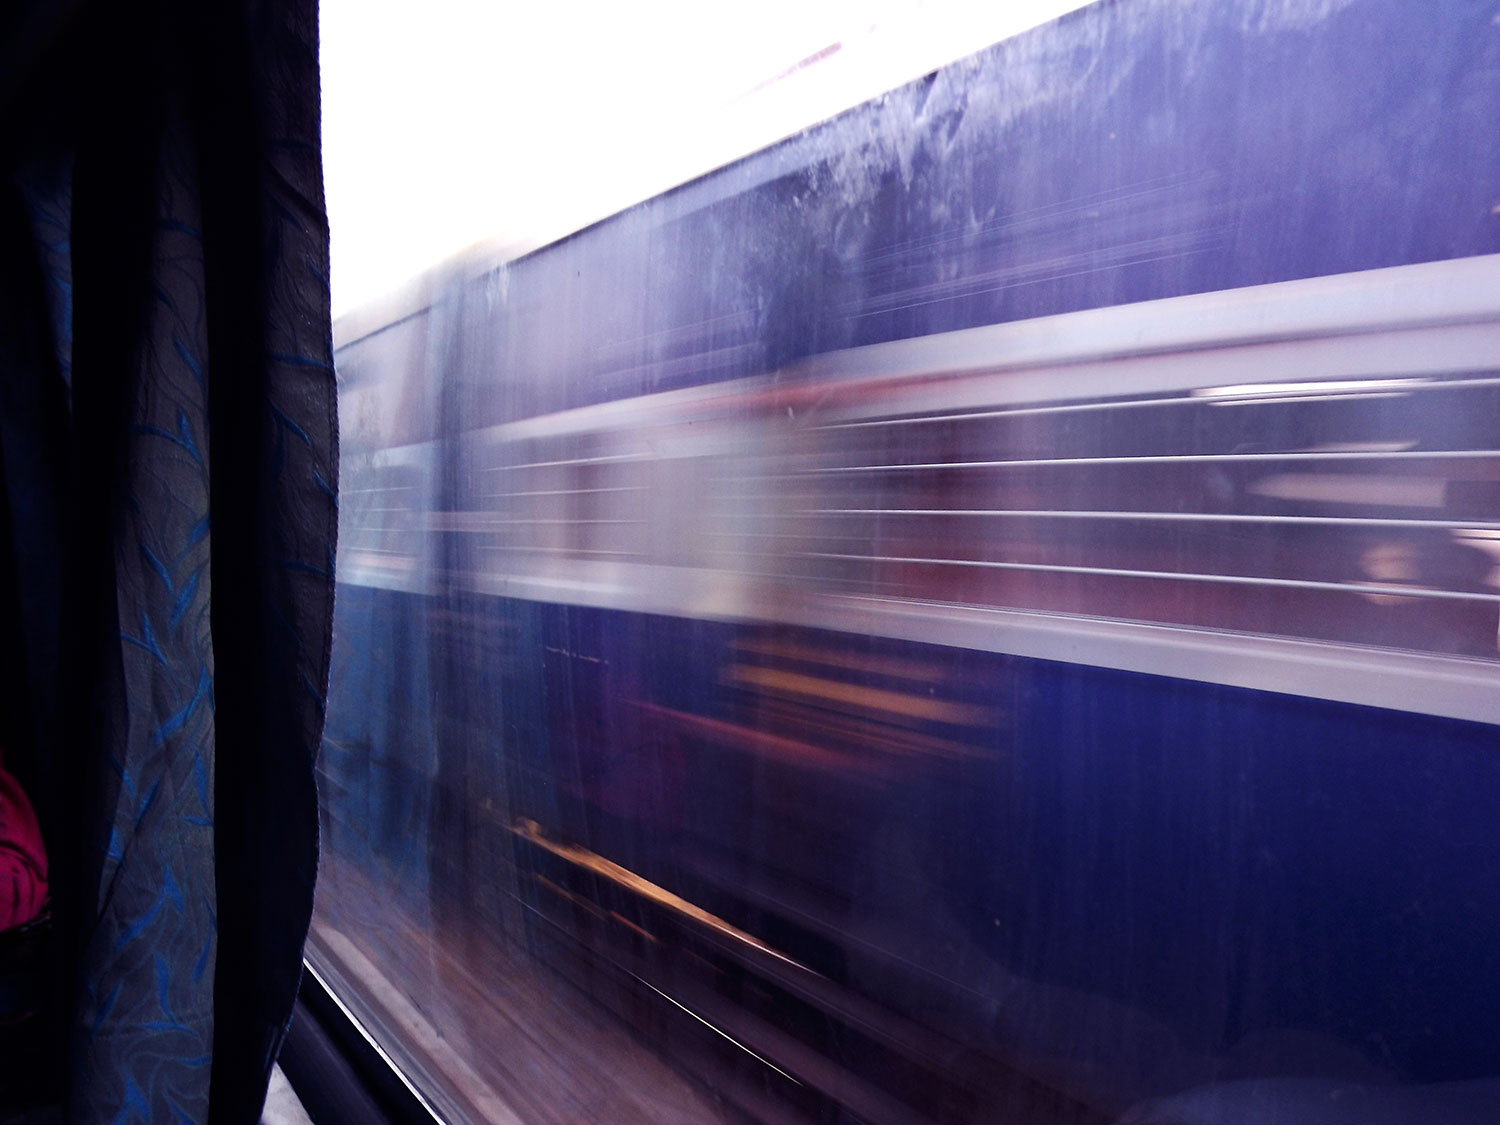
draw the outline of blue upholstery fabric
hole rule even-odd
[[[35,314],[1,320],[0,456],[10,523],[11,589],[0,590],[18,609],[32,734],[27,748],[50,846],[63,954],[59,1002],[70,1012],[68,1118],[84,1122],[255,1121],[294,1002],[316,871],[317,821],[312,759],[321,734],[332,609],[337,453],[320,157],[315,3],[251,0],[206,4],[160,0],[132,6],[84,5],[48,44],[24,97],[6,100],[7,177],[0,221],[28,233],[28,260],[1,265],[7,295]],[[22,108],[44,104],[38,127],[16,127]]]

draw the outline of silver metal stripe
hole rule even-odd
[[[829,369],[814,377],[832,391],[817,406],[819,422],[853,421],[902,414],[998,409],[1003,406],[1168,395],[1265,382],[1271,371],[1279,382],[1434,377],[1448,376],[1455,370],[1492,370],[1500,353],[1500,324],[1464,323],[1323,336],[1142,353],[1128,351],[1075,361],[1013,364],[998,352],[989,363],[953,364],[951,340],[937,336],[902,342],[913,345],[912,369],[891,373],[858,366],[852,352],[823,357]],[[918,343],[926,345],[925,369],[915,364]]]
[[[987,410],[981,409],[933,414],[907,414],[899,416],[830,423],[809,427],[815,431],[825,431],[913,425],[928,423],[956,423],[1015,417],[1177,406],[1206,406],[1225,401],[1236,403],[1306,401],[1307,395],[1294,394],[1278,397],[1235,398],[1218,400],[1189,391],[1185,394],[1129,399],[1111,399],[1091,402],[1011,407]],[[1500,377],[1429,379],[1416,380],[1398,393],[1407,394],[1438,390],[1469,390],[1500,386]],[[1338,397],[1389,397],[1392,392],[1373,392],[1351,389]]]
[[[481,469],[481,472],[496,472],[543,468],[614,463],[649,459],[651,455],[644,452],[638,453],[606,455],[590,457],[487,466]]]
[[[778,478],[820,474],[930,470],[1095,465],[1233,463],[1417,460],[1462,460],[1500,457],[1500,450],[1441,450],[1437,451],[1337,451],[1225,454],[1194,454],[1014,459],[985,461],[837,466],[816,467],[784,473],[765,475]]]
[[[1500,662],[1392,649],[1029,611],[847,594],[788,592],[772,576],[654,565],[581,562],[567,574],[503,575],[480,572],[454,576],[467,589],[521,600],[722,621],[768,622],[1119,670],[1500,725]]]
[[[950,373],[993,369],[998,362],[1008,366],[1040,366],[1133,355],[1246,345],[1332,335],[1346,335],[1488,321],[1500,317],[1500,255],[1488,255],[1304,279],[1107,307],[864,347],[808,361],[800,370],[807,375],[838,375],[855,370],[872,375],[913,375],[933,372],[931,342],[941,339],[946,361],[939,370]]]
[[[1363,517],[1337,517],[1224,513],[1190,513],[1133,511],[994,509],[932,509],[828,508],[797,510],[788,513],[793,516],[972,516],[983,517],[1186,522],[1271,524],[1316,526],[1418,528],[1441,530],[1500,530],[1500,521],[1456,521],[1417,519]],[[775,513],[743,513],[747,516],[773,517]]]
[[[644,553],[637,551],[598,549],[590,549],[556,546],[479,544],[481,550],[496,552],[517,552],[531,554],[555,554],[585,556],[606,556],[628,558],[644,557]]]
[[[484,494],[486,498],[499,497],[574,496],[613,493],[645,491],[645,486],[640,485],[573,489],[523,490]]]
[[[1158,571],[1052,564],[914,557],[884,556],[814,552],[800,552],[791,557],[812,558],[880,564],[926,565],[1162,580],[1316,590],[1394,596],[1500,603],[1500,594],[1477,593],[1397,584],[1350,583],[1194,572]]]
[[[498,526],[554,526],[640,525],[648,521],[641,519],[603,518],[533,518],[500,516],[487,513],[479,513],[485,528],[471,528],[467,530],[482,530]]]
[[[844,632],[863,632],[898,639],[1121,670],[1500,725],[1500,665],[1489,661],[1351,645],[1010,610],[834,595],[805,606],[796,615],[798,624]]]

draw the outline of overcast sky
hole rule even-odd
[[[1087,0],[765,0],[742,6],[705,0],[584,1],[522,4],[464,0],[321,0],[325,188],[332,230],[334,315],[338,315],[398,287],[415,274],[477,241],[498,240],[522,249],[535,247],[799,130],[939,66],[1080,6]]]

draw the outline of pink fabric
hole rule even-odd
[[[12,775],[0,767],[0,931],[27,922],[40,913],[47,896],[47,859],[39,826],[34,812],[23,790]]]

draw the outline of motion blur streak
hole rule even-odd
[[[1380,0],[1119,0],[1075,12],[524,257],[471,255],[338,324],[343,454],[336,662],[322,767],[328,807],[320,919],[423,1010],[443,1045],[399,1044],[458,1118],[481,1116],[433,1059],[462,1044],[472,1072],[526,1120],[1134,1123],[1488,1121],[1500,1099],[1500,832],[1500,582],[1500,147],[1500,29],[1491,5]]]

